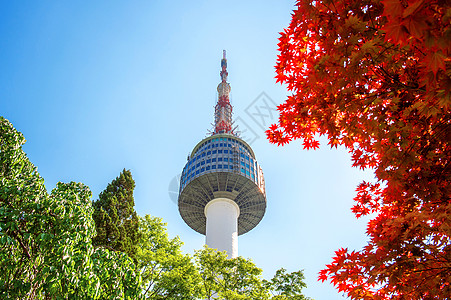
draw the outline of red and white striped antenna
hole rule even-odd
[[[229,96],[231,88],[227,80],[228,73],[227,71],[227,67],[226,50],[223,50],[223,57],[221,61],[221,70],[220,74],[221,78],[221,83],[219,84],[217,89],[218,93],[218,99],[217,103],[215,107],[215,126],[213,134],[227,133],[235,135],[234,131],[232,127],[233,123],[232,118],[232,107]]]

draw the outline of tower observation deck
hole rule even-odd
[[[200,233],[206,235],[206,244],[221,251],[226,250],[229,257],[236,257],[238,252],[237,236],[246,233],[255,227],[263,218],[266,208],[265,184],[262,170],[251,147],[235,133],[232,120],[232,107],[229,100],[230,86],[227,82],[227,63],[225,50],[221,62],[221,81],[218,87],[218,99],[215,109],[215,121],[212,135],[204,139],[197,144],[189,156],[181,176],[178,203],[179,211],[183,219],[191,228]]]

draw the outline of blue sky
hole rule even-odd
[[[264,276],[270,278],[281,266],[292,272],[304,268],[308,287],[305,294],[316,299],[344,299],[330,284],[316,282],[318,271],[331,261],[334,251],[341,247],[359,249],[366,244],[366,219],[354,219],[351,209],[356,186],[362,179],[371,180],[374,175],[351,168],[350,156],[342,149],[330,150],[324,141],[320,150],[304,151],[299,141],[280,147],[269,144],[263,130],[278,119],[273,107],[283,102],[288,94],[284,86],[275,83],[274,67],[276,59],[278,33],[289,24],[295,1],[276,0],[270,1],[23,1],[1,1],[0,9],[0,114],[10,120],[27,140],[24,149],[43,177],[49,191],[60,181],[81,181],[91,188],[94,199],[125,168],[131,170],[136,182],[135,196],[136,208],[140,215],[149,214],[163,218],[167,222],[170,236],[179,235],[185,244],[184,251],[190,253],[203,246],[204,236],[192,231],[183,221],[173,200],[175,186],[172,182],[183,169],[187,155],[211,128],[223,49],[227,50],[229,81],[232,87],[231,100],[234,107],[234,116],[245,138],[249,141],[265,174],[268,206],[265,217],[255,229],[239,238],[239,254],[250,258],[264,270]]]

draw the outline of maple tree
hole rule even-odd
[[[278,109],[280,113],[278,124],[273,124],[267,132],[270,142],[282,145],[296,139],[301,139],[305,149],[319,148],[318,136],[325,135],[331,147],[345,146],[350,153],[354,167],[374,170],[375,182],[362,182],[357,188],[356,203],[352,209],[357,217],[368,215],[372,217],[367,226],[368,244],[359,251],[338,250],[333,260],[319,275],[319,280],[329,280],[352,299],[447,299],[451,293],[451,171],[451,116],[450,112],[451,102],[451,0],[322,0],[316,1],[298,0],[290,25],[281,33],[276,68],[276,80],[285,84],[292,93]]]

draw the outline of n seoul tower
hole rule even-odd
[[[206,245],[219,251],[226,251],[229,258],[238,257],[238,237],[254,228],[263,217],[266,209],[265,183],[262,170],[256,159],[253,151],[249,145],[239,137],[232,125],[232,106],[229,100],[229,96],[231,88],[227,80],[228,75],[226,53],[224,49],[221,64],[221,81],[217,87],[218,99],[215,109],[215,115],[214,130],[211,135],[199,142],[194,148],[190,155],[181,175],[178,203],[179,211],[183,219],[191,228],[200,233],[206,235]]]

